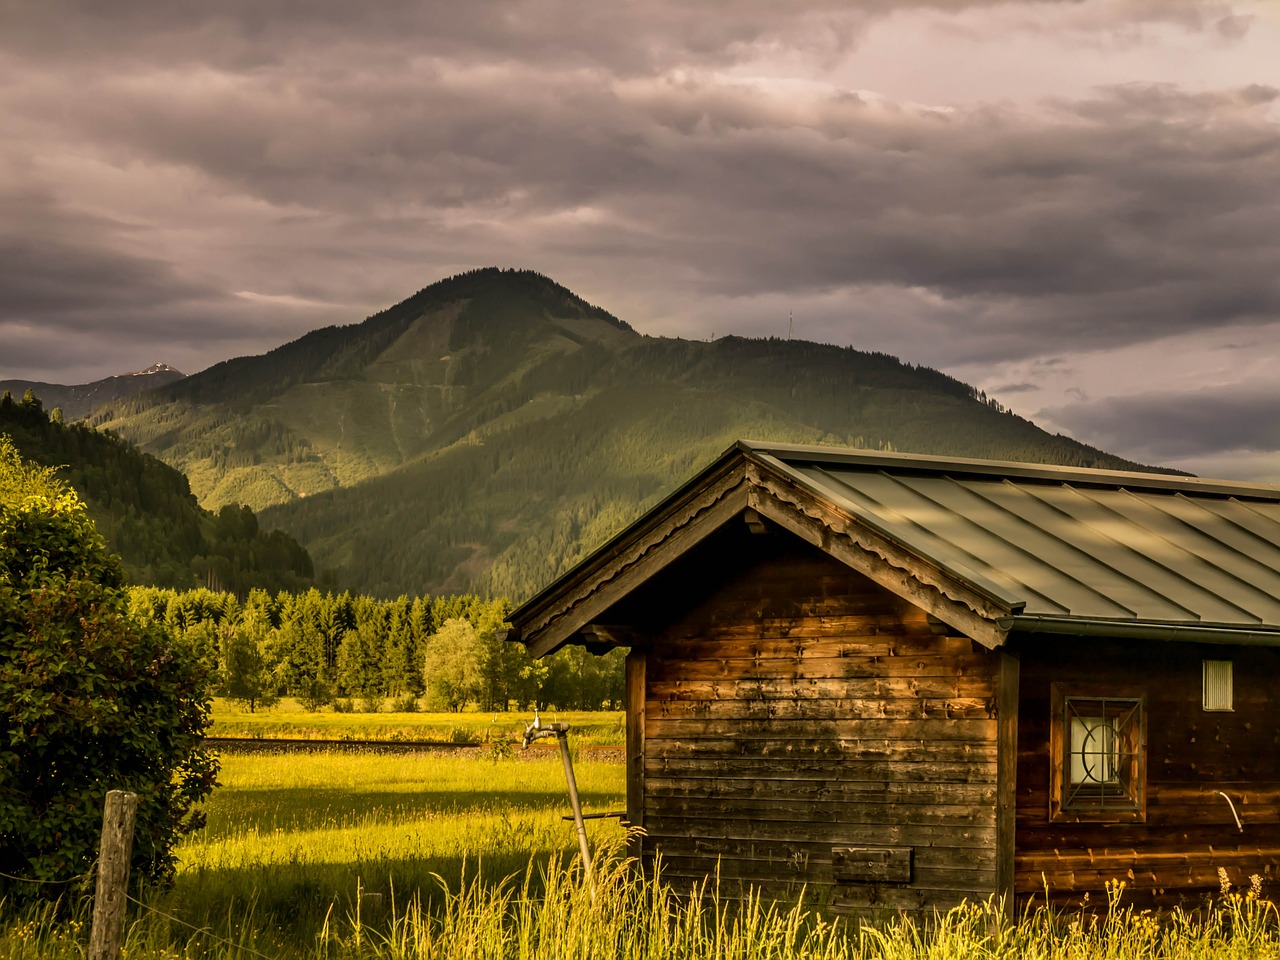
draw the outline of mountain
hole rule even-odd
[[[79,385],[64,385],[22,380],[0,380],[0,394],[7,392],[18,398],[24,396],[27,390],[31,390],[47,409],[59,408],[65,420],[76,420],[87,416],[94,408],[117,399],[181,380],[185,375],[166,363],[156,363],[144,369]]]
[[[9,395],[0,396],[0,434],[8,435],[22,456],[43,466],[59,467],[64,479],[77,491],[111,550],[121,555],[127,579],[132,583],[178,587],[211,586],[243,593],[257,585],[271,590],[308,588],[313,582],[311,559],[299,543],[278,530],[264,532],[250,508],[226,505],[215,515],[199,507],[183,474],[118,437],[97,431],[83,423],[68,424],[47,414],[33,391],[17,402]]]
[[[361,323],[319,330],[261,356],[229,361],[168,386],[106,405],[94,417],[185,472],[195,492],[208,507],[244,502],[299,539],[346,586],[379,595],[476,589],[523,597],[582,556],[739,437],[1129,469],[1139,466],[1045,431],[991,403],[960,380],[886,355],[805,342],[726,337],[712,342],[647,337],[538,273],[487,268],[443,280]]]

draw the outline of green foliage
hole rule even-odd
[[[473,625],[463,618],[451,618],[428,640],[424,658],[424,674],[428,705],[432,709],[460,710],[477,697],[480,689],[480,672],[481,642]]]
[[[253,607],[247,609],[238,622],[225,624],[222,629],[221,668],[222,694],[235,702],[243,704],[252,712],[259,706],[269,708],[278,702],[277,683],[272,669],[268,647],[269,627],[261,610]]]
[[[163,879],[172,872],[175,839],[202,822],[197,806],[213,787],[217,763],[200,745],[209,719],[208,672],[194,649],[159,624],[135,617],[130,610],[118,559],[108,552],[78,496],[48,470],[23,461],[12,443],[0,436],[0,860],[7,872],[34,879],[66,882],[86,874],[94,860],[106,791],[117,788],[135,791],[139,797],[133,868],[137,880]],[[0,877],[0,896],[59,895],[60,887],[17,884]]]
[[[130,589],[129,607],[138,617],[160,623],[175,631],[219,675],[224,696],[266,707],[279,695],[295,696],[308,710],[317,711],[340,698],[351,706],[411,702],[424,693],[432,709],[461,710],[473,706],[488,713],[535,706],[591,710],[621,704],[623,677],[622,653],[596,657],[571,647],[535,664],[522,645],[499,639],[511,605],[504,599],[491,600],[474,595],[385,600],[349,592],[326,593],[313,589],[301,593],[252,591],[242,603],[234,595],[202,588],[188,591],[137,587]]]
[[[257,585],[275,590],[309,587],[313,574],[310,556],[297,542],[280,531],[261,532],[252,509],[227,505],[216,517],[199,507],[184,476],[151,455],[144,454],[119,437],[99,432],[82,423],[66,424],[57,416],[46,416],[39,400],[30,389],[27,398],[16,404],[11,397],[0,398],[0,433],[8,433],[22,456],[46,466],[57,467],[82,499],[110,548],[121,555],[124,572],[129,581],[187,588],[203,583],[244,593]]]

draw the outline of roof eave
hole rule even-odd
[[[1252,626],[1237,626],[1226,624],[1197,624],[1168,621],[1143,621],[1063,616],[1018,614],[1001,620],[999,624],[1011,634],[1048,634],[1215,644],[1249,646],[1280,646],[1280,627]]]

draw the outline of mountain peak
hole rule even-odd
[[[129,372],[121,376],[150,376],[160,374],[176,374],[179,376],[183,376],[180,371],[168,364],[163,362],[157,362],[144,369]]]
[[[480,296],[519,297],[535,303],[554,314],[566,312],[603,321],[618,330],[634,334],[634,328],[609,312],[591,303],[545,275],[529,269],[490,266],[465,271],[434,283],[420,290],[400,303],[381,312],[370,319],[446,300],[469,300]]]

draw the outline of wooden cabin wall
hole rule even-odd
[[[829,557],[786,536],[763,537],[762,556],[657,634],[628,675],[644,684],[642,700],[633,689],[628,701],[643,712],[643,758],[642,781],[630,785],[640,796],[647,855],[660,850],[665,878],[681,883],[719,872],[723,892],[731,894],[745,881],[781,897],[801,888],[838,911],[872,915],[889,910],[945,909],[967,898],[986,898],[996,890],[997,723],[995,718],[997,657],[966,639],[934,635],[922,612]],[[878,852],[841,855],[842,848],[890,847],[887,877],[910,856],[910,882],[870,882]]]
[[[1125,900],[1138,906],[1195,905],[1219,890],[1218,868],[1225,868],[1232,885],[1247,886],[1252,873],[1272,879],[1280,868],[1280,698],[1275,697],[1274,678],[1280,674],[1280,650],[1162,642],[1128,642],[1031,636],[1020,642],[1021,669],[1016,800],[1015,886],[1020,901],[1048,896],[1061,903],[1080,903],[1087,892],[1093,904],[1104,898],[1107,879],[1125,881]],[[1051,685],[1055,681],[1086,685],[1104,695],[1110,689],[1139,684],[1146,696],[1146,820],[1140,823],[1051,823],[1049,818]],[[1202,663],[1204,659],[1234,661],[1234,710],[1228,714],[1202,710]],[[1239,832],[1229,806],[1218,790],[1230,796],[1245,826]]]

